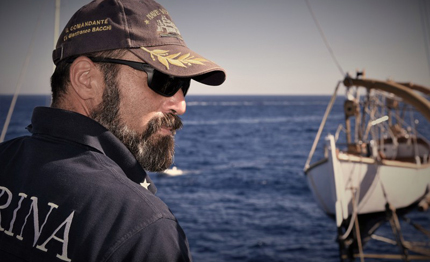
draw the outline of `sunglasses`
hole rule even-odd
[[[134,69],[141,71],[146,72],[147,76],[147,81],[149,88],[158,94],[166,97],[170,97],[176,94],[180,88],[182,89],[184,97],[189,89],[191,78],[186,78],[176,77],[165,74],[157,70],[151,66],[149,64],[126,60],[108,58],[96,57],[88,57],[92,62],[109,63],[126,65]]]

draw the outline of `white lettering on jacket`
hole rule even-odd
[[[44,227],[48,222],[48,221],[49,217],[55,208],[56,210],[59,206],[50,202],[47,204],[50,208],[45,218],[40,218],[39,214],[38,197],[33,196],[28,199],[26,193],[19,193],[18,195],[19,199],[16,207],[10,207],[13,197],[12,193],[7,187],[0,186],[0,232],[12,237],[18,232],[20,233],[15,236],[18,240],[24,241],[23,231],[31,214],[33,214],[33,221],[32,225],[34,230],[33,248],[34,247],[44,252],[48,251],[46,247],[47,243],[53,240],[60,242],[62,246],[61,252],[57,252],[56,257],[64,261],[72,261],[68,257],[67,253],[69,240],[69,233],[74,215],[74,211],[61,223],[59,225],[53,233],[45,240],[39,239]],[[2,211],[6,212],[6,211],[10,212],[13,209],[12,217],[8,224],[8,228],[6,230],[3,226],[7,227],[7,222],[2,220]],[[24,201],[31,201],[28,212],[21,210]],[[44,222],[40,225],[39,219]],[[58,236],[59,231],[63,233]],[[64,231],[60,231],[63,227]],[[29,221],[29,226],[32,224]],[[22,225],[19,230],[19,225]]]

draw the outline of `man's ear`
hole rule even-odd
[[[80,98],[80,99],[85,100],[93,99],[97,100],[101,99],[101,94],[103,93],[104,85],[104,78],[102,72],[95,65],[90,59],[84,56],[79,56],[81,57],[76,58],[70,67],[70,83],[72,88]]]

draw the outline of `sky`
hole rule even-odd
[[[409,81],[430,87],[430,25],[430,0],[308,0],[338,65],[331,55],[310,12],[305,0],[158,0],[168,10],[189,48],[222,66],[227,72],[227,81],[219,87],[205,86],[193,81],[189,95],[331,95],[337,83],[347,73],[354,75],[357,70],[365,70],[367,78],[382,80]],[[0,2],[0,94],[13,94],[19,85],[21,94],[50,94],[49,78],[53,70],[51,56],[54,44],[54,0],[15,0]],[[73,13],[89,0],[61,0],[60,26],[62,30]],[[29,62],[26,73],[22,71],[27,58]]]

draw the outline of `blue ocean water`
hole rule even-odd
[[[150,174],[158,188],[157,195],[167,203],[180,222],[187,235],[195,261],[339,261],[335,222],[319,209],[308,188],[303,170],[308,154],[330,97],[326,96],[188,96],[187,113],[183,116],[184,128],[177,133],[175,165],[186,173],[182,176],[168,177],[155,174]],[[27,133],[25,129],[29,122],[34,105],[49,105],[49,96],[21,96],[18,100],[6,140]],[[343,121],[343,100],[338,98],[327,124],[332,127],[323,132],[323,136],[329,132],[334,133],[339,123]],[[365,247],[372,253],[383,251],[390,253],[398,253],[398,247],[372,241]],[[408,216],[430,231],[430,213],[411,212]],[[0,126],[2,127],[10,102],[11,96],[0,96]],[[387,224],[377,230],[377,234],[392,238],[391,229]],[[416,234],[409,225],[401,224],[406,238]],[[420,124],[419,131],[429,136],[430,125]],[[323,153],[318,151],[315,158]]]

